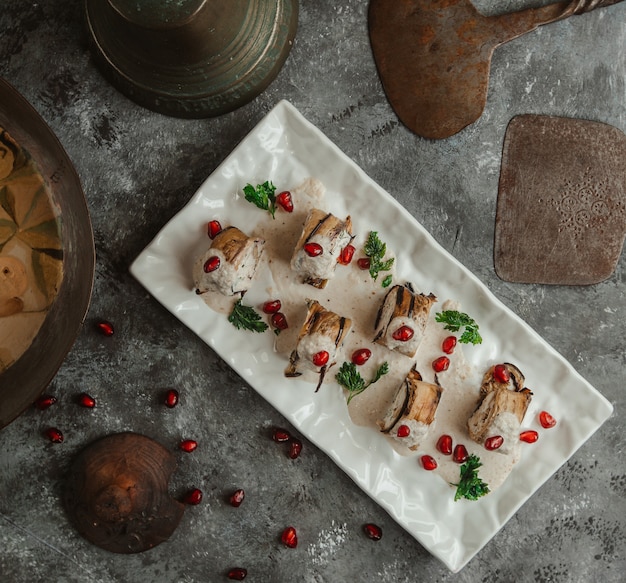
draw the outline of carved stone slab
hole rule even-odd
[[[523,115],[513,118],[507,129],[504,144],[496,214],[494,256],[495,270],[501,279],[514,282],[574,285],[594,284],[608,278],[614,271],[622,249],[626,232],[626,135],[611,125],[583,120],[535,115]]]

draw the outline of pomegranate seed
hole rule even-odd
[[[296,530],[293,526],[288,526],[290,527],[285,528],[281,536],[281,540],[284,545],[290,548],[296,548],[298,543],[297,535]]]
[[[197,448],[198,444],[195,440],[189,439],[187,439],[180,442],[179,447],[182,451],[189,453],[193,452],[196,448]]]
[[[271,315],[271,323],[276,329],[280,330],[284,330],[288,328],[288,323],[285,315],[281,312],[277,312]]]
[[[528,443],[533,443],[537,441],[539,436],[537,431],[533,430],[528,430],[521,432],[519,437],[521,441]]]
[[[271,301],[266,301],[263,305],[262,309],[264,313],[269,314],[274,314],[280,311],[282,305],[280,300],[269,300]]]
[[[96,328],[99,332],[105,336],[109,337],[114,334],[114,329],[113,325],[109,322],[104,320],[96,323]]]
[[[347,265],[351,263],[352,259],[356,250],[353,245],[348,244],[342,249],[340,254],[338,258],[338,262],[343,265]]]
[[[369,270],[370,268],[371,263],[370,259],[366,257],[367,258],[360,258],[357,260],[357,264],[360,269],[365,270]]]
[[[404,438],[409,436],[410,432],[410,428],[406,425],[402,424],[398,428],[396,433],[398,438]]]
[[[451,435],[443,434],[439,439],[436,446],[439,451],[444,455],[448,455],[452,454],[452,443],[453,443]]]
[[[461,444],[457,444],[454,449],[453,454],[453,458],[455,462],[459,463],[463,463],[468,460],[469,455],[467,450],[465,446]]]
[[[304,245],[304,251],[311,257],[316,257],[323,254],[323,250],[322,246],[317,243],[312,242]]]
[[[448,336],[443,340],[442,345],[442,349],[444,353],[449,354],[453,353],[457,343],[457,338],[454,336]]]
[[[222,227],[219,221],[217,220],[213,220],[208,222],[207,229],[208,236],[212,239],[214,239],[216,235],[220,233],[222,231]]]
[[[502,364],[497,364],[494,368],[493,374],[494,378],[497,382],[504,383],[508,383],[510,379],[510,375],[506,367]]]
[[[450,362],[449,358],[445,356],[441,356],[432,362],[432,367],[434,371],[438,373],[445,371],[449,368]]]
[[[429,455],[425,455],[421,456],[421,461],[422,465],[425,470],[430,471],[435,470],[437,467],[437,463],[435,459],[431,456]]]
[[[221,262],[219,257],[215,256],[211,256],[204,264],[203,268],[205,273],[210,273],[216,270],[220,267]]]
[[[237,489],[230,497],[230,505],[234,507],[239,507],[242,503],[244,501],[245,493],[243,489]]]
[[[546,429],[551,428],[555,426],[557,422],[555,418],[551,414],[546,411],[541,411],[539,415],[539,420],[542,427]]]
[[[56,397],[48,394],[42,394],[35,402],[35,407],[40,410],[44,410],[48,408],[57,402]]]
[[[414,330],[408,326],[404,325],[399,328],[393,332],[392,336],[395,340],[403,342],[409,341],[414,335]]]
[[[283,191],[276,197],[276,201],[286,212],[291,213],[294,209],[291,193],[288,191]]]
[[[245,568],[238,567],[231,569],[228,573],[228,579],[241,581],[245,579],[247,575],[247,571]]]
[[[322,350],[313,355],[312,360],[313,364],[318,367],[324,366],[328,363],[330,356],[328,352],[324,350]]]
[[[372,523],[368,523],[363,526],[364,533],[372,540],[377,541],[381,539],[383,534],[381,527]]]
[[[88,394],[84,392],[78,396],[78,403],[82,406],[86,408],[94,408],[96,404],[96,400]]]
[[[492,451],[497,449],[501,447],[504,442],[504,437],[497,435],[496,436],[492,436],[486,439],[484,443],[484,446],[487,450]]]
[[[302,444],[300,440],[292,438],[290,443],[290,447],[288,455],[290,459],[294,459],[298,458],[301,452],[302,448]]]
[[[173,408],[178,404],[179,398],[179,392],[174,389],[169,389],[165,395],[164,404],[169,408]]]
[[[64,437],[62,433],[58,428],[51,427],[46,430],[45,435],[51,442],[56,443],[61,443],[64,441]]]
[[[273,436],[272,437],[275,442],[280,443],[286,442],[290,440],[291,436],[288,431],[280,428],[275,428],[273,432]]]
[[[183,499],[183,502],[189,505],[198,505],[202,501],[203,495],[202,490],[195,488],[186,493]]]
[[[365,348],[354,351],[351,357],[351,361],[356,365],[362,365],[368,361],[371,356],[371,350]]]

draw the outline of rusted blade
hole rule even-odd
[[[514,117],[507,129],[504,145],[497,206],[494,254],[495,269],[500,278],[513,282],[574,285],[593,284],[608,278],[613,272],[620,257],[626,233],[626,135],[618,129],[607,124],[577,119],[532,115]]]

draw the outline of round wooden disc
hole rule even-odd
[[[81,535],[94,544],[108,551],[119,553],[135,553],[147,550],[168,539],[177,527],[184,512],[185,505],[172,498],[168,492],[168,481],[176,466],[174,456],[160,444],[145,436],[133,433],[120,433],[105,437],[95,442],[82,451],[72,463],[64,494],[64,503],[71,520]]]

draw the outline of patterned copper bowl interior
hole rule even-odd
[[[42,176],[50,196],[58,211],[61,221],[59,254],[63,263],[63,274],[58,290],[32,343],[21,356],[0,374],[0,428],[6,426],[31,405],[50,383],[76,340],[89,306],[94,277],[95,257],[93,234],[86,200],[77,174],[69,158],[53,132],[32,106],[7,82],[0,78],[0,125],[22,149],[29,154]]]

